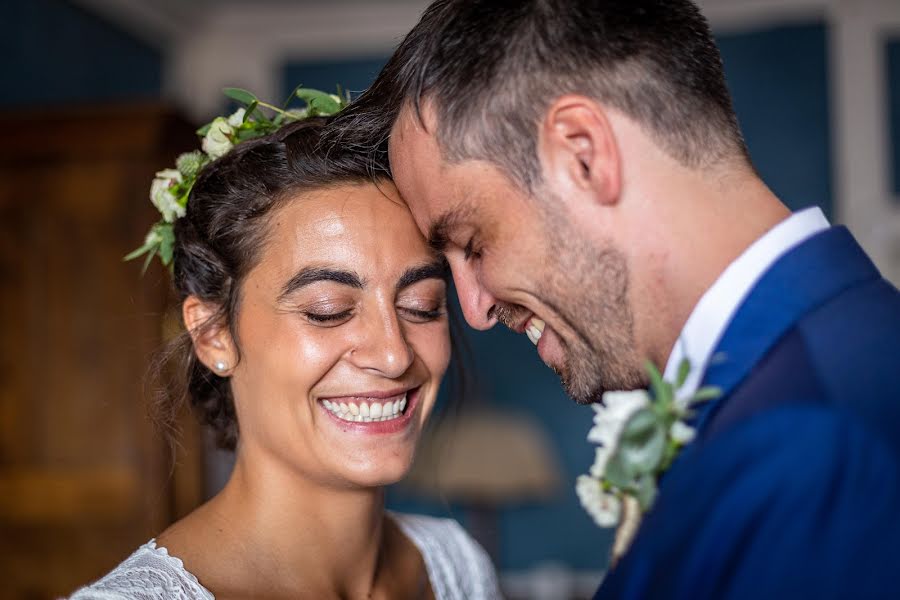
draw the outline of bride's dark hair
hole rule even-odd
[[[371,160],[365,155],[345,147],[323,144],[324,118],[310,118],[284,127],[270,135],[241,143],[226,155],[206,166],[200,174],[190,194],[186,215],[175,222],[174,283],[179,305],[191,294],[219,310],[204,326],[227,326],[239,347],[234,324],[241,296],[241,283],[258,260],[260,248],[268,232],[268,218],[277,207],[299,193],[339,185],[373,181]],[[237,446],[238,430],[230,381],[207,368],[194,353],[190,335],[186,331],[171,343],[156,362],[154,372],[158,384],[154,405],[155,418],[166,431],[173,432],[184,401],[188,400],[203,422],[213,428],[218,446],[232,450]]]

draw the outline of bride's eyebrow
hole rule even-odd
[[[361,289],[365,287],[365,280],[358,274],[352,271],[319,267],[306,267],[297,272],[283,287],[278,299],[282,300],[300,289],[313,283],[324,281],[328,281],[337,283],[357,289]]]
[[[445,260],[439,260],[434,262],[413,267],[404,272],[398,281],[396,287],[397,291],[402,290],[419,282],[428,279],[439,279],[443,281],[447,281],[449,277],[449,266]]]

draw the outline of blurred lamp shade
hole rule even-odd
[[[560,489],[560,471],[556,457],[543,431],[529,417],[504,410],[480,408],[455,417],[447,417],[432,430],[426,432],[413,468],[404,483],[404,487],[418,495],[466,505],[495,506],[548,500]]]

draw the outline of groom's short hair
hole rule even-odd
[[[387,170],[386,143],[401,108],[411,106],[421,118],[420,103],[427,99],[437,118],[436,138],[445,160],[483,159],[495,164],[530,191],[540,179],[541,168],[536,150],[538,123],[553,100],[566,93],[583,94],[624,113],[640,124],[666,152],[686,166],[701,167],[727,159],[749,160],[725,81],[721,58],[706,19],[690,0],[438,0],[429,6],[418,23],[408,34],[370,88],[337,123],[343,134],[358,140],[360,135],[372,143],[380,162]]]

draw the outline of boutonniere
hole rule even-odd
[[[686,359],[680,363],[676,382],[666,381],[652,362],[647,364],[652,394],[645,390],[608,392],[603,395],[602,403],[594,405],[594,424],[587,437],[588,441],[598,445],[595,460],[589,475],[578,476],[576,491],[583,506],[601,528],[618,528],[613,549],[613,562],[622,556],[636,533],[642,515],[650,509],[656,497],[659,478],[671,465],[681,450],[694,439],[696,432],[686,421],[692,414],[691,408],[698,403],[716,398],[721,394],[719,388],[703,387],[689,397],[679,393],[691,370],[690,362]]]

